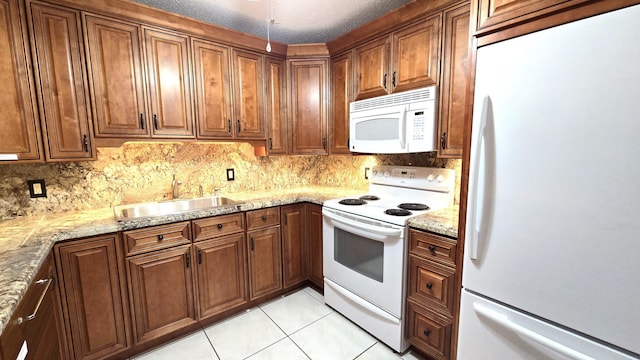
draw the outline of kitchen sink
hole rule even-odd
[[[121,205],[114,207],[114,212],[116,220],[120,221],[124,220],[150,217],[176,214],[191,211],[201,210],[230,205],[238,205],[243,203],[226,197],[216,196],[211,197],[207,197],[191,199],[180,199],[157,202],[153,202],[125,205]]]

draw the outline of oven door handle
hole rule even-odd
[[[333,214],[329,212],[323,212],[323,216],[347,226],[349,232],[362,236],[372,238],[370,237],[374,237],[373,234],[382,235],[383,237],[394,236],[398,236],[402,235],[404,228],[384,228],[373,226],[367,224],[343,218]],[[378,236],[379,240],[382,237]]]

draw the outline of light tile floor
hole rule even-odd
[[[234,359],[265,360],[273,359],[282,360],[353,360],[416,360],[421,358],[410,352],[403,355],[397,354],[363,330],[324,304],[322,295],[311,288],[306,288],[283,297],[278,298],[164,345],[132,358],[136,360],[162,360],[166,359],[197,360],[230,360]]]

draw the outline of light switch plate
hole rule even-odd
[[[230,168],[226,170],[227,174],[227,181],[234,181],[235,179],[235,173],[233,168]]]
[[[45,180],[43,179],[38,179],[36,180],[28,180],[27,183],[29,188],[30,198],[47,197],[46,191]]]

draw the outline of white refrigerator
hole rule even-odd
[[[463,269],[458,355],[460,360],[559,359],[640,359],[640,9],[638,5],[479,48],[477,58],[464,264]]]

